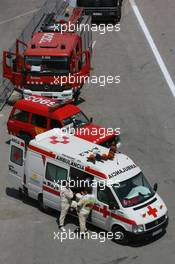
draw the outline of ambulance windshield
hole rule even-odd
[[[130,207],[141,203],[144,202],[154,196],[154,192],[152,188],[146,179],[142,172],[141,171],[138,175],[131,178],[125,181],[121,182],[119,183],[121,184],[113,184],[113,188],[115,192],[120,200],[124,208],[125,207]]]
[[[60,56],[61,57],[51,56],[26,56],[25,59],[26,67],[36,74],[38,73],[41,74],[68,74],[69,72],[69,61],[68,57]]]

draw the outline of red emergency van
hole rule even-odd
[[[115,129],[108,129],[92,123],[92,117],[90,120],[80,109],[80,108],[72,104],[63,104],[57,100],[46,98],[39,96],[30,96],[16,102],[10,114],[7,124],[8,132],[21,138],[27,143],[33,138],[37,135],[51,129],[56,128],[63,128],[67,131],[74,134],[79,137],[87,140],[88,141],[108,147],[115,141],[116,145],[119,141],[119,136],[120,132],[119,128]]]

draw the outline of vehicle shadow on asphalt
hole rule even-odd
[[[163,237],[166,233],[166,230],[164,231],[160,234],[154,237],[147,240],[135,242],[131,243],[130,241],[129,245],[130,247],[134,247],[134,248],[147,246],[157,241]]]
[[[39,211],[38,205],[38,201],[33,199],[29,197],[25,197],[24,195],[20,195],[19,191],[13,188],[7,187],[6,190],[6,195],[10,197],[20,201],[29,206],[31,206],[38,209]],[[126,244],[122,245],[123,246],[132,247],[134,248],[146,246],[151,244],[163,237],[166,233],[166,231],[165,231],[160,234],[156,236],[151,239],[142,241],[134,242],[130,242]],[[75,225],[75,230],[78,226],[79,228],[79,222],[77,214],[74,212],[69,212],[65,220],[65,226],[71,224],[71,225]],[[88,231],[93,232],[97,232],[95,233],[99,234],[102,232],[106,234],[105,236],[107,237],[107,232],[95,226],[88,222],[87,223],[87,227]],[[56,223],[58,224],[58,220],[59,218],[60,212],[57,211],[49,208],[47,211],[48,212],[42,212],[56,219]],[[112,240],[110,241],[117,244],[121,244],[119,242]]]

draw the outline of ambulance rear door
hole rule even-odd
[[[24,181],[24,167],[25,149],[25,144],[24,140],[14,136],[12,136],[10,143],[9,165],[9,170],[10,182],[13,183],[13,187],[18,188],[16,189],[22,188]]]

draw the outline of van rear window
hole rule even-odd
[[[13,119],[15,119],[15,120],[27,123],[29,120],[29,112],[18,109],[16,109],[13,115]]]
[[[11,162],[12,162],[20,166],[24,165],[23,164],[23,150],[15,146],[12,146],[11,149],[11,154],[10,158]]]

